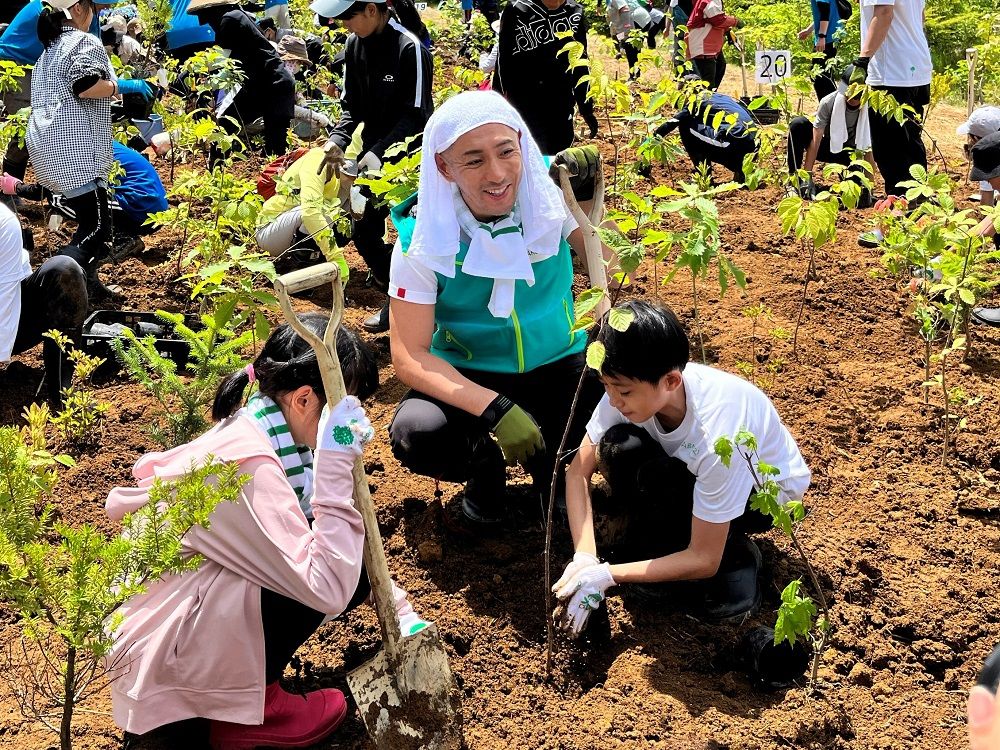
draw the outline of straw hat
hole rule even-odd
[[[309,58],[305,41],[300,37],[288,34],[282,37],[278,44],[278,53],[283,61],[294,62],[301,62],[307,64],[312,64]]]

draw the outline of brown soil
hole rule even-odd
[[[394,406],[404,391],[389,364],[387,336],[367,338],[380,351],[382,388],[367,406],[380,435],[367,458],[390,567],[425,617],[438,622],[463,696],[465,733],[469,748],[819,748],[957,750],[965,746],[964,694],[1000,632],[1000,535],[998,531],[1000,450],[989,436],[1000,420],[1000,333],[975,329],[970,357],[950,374],[956,385],[983,401],[965,411],[968,421],[948,465],[943,467],[939,392],[923,402],[923,352],[899,282],[883,273],[876,253],[858,248],[854,237],[867,223],[867,211],[840,216],[837,242],[816,256],[820,280],[810,285],[795,359],[789,342],[768,332],[794,329],[808,255],[798,244],[781,236],[775,212],[778,192],[731,193],[720,199],[725,248],[747,275],[747,289],[719,299],[712,283],[701,284],[703,329],[710,363],[734,371],[740,361],[755,362],[755,377],[774,400],[815,474],[802,533],[832,605],[833,635],[815,695],[801,687],[770,693],[757,691],[735,665],[730,645],[753,624],[771,624],[781,586],[805,571],[776,531],[761,536],[767,580],[763,613],[741,627],[707,627],[687,617],[609,600],[609,619],[586,644],[560,643],[553,678],[546,679],[541,525],[534,525],[481,542],[456,533],[447,522],[458,486],[445,485],[440,503],[432,480],[410,475],[392,458],[385,436]],[[57,495],[62,516],[71,523],[94,522],[110,531],[101,506],[110,487],[129,483],[132,463],[155,446],[144,431],[156,405],[140,387],[122,379],[98,390],[112,408],[100,446],[82,454],[77,467],[63,472]],[[300,675],[287,675],[304,686],[346,686],[345,671],[365,661],[379,645],[372,611],[365,608],[321,630],[302,650]],[[133,309],[185,309],[185,294],[170,281],[178,236],[165,230],[150,240],[147,252],[113,270]],[[36,350],[0,374],[0,422],[13,423],[38,386],[42,371]],[[89,701],[75,723],[79,750],[110,750],[120,742],[106,692]],[[0,702],[0,745],[15,750],[54,747],[55,736],[21,717],[10,699]],[[657,297],[673,306],[693,326],[688,276],[661,287],[663,270],[646,265],[636,275],[633,294]],[[363,264],[352,252],[349,322],[356,325],[380,305],[381,296],[363,286]],[[355,712],[324,748],[365,747],[364,730]],[[772,311],[753,342],[745,308],[758,302]],[[943,107],[931,129],[944,136],[953,132],[962,112]],[[555,563],[560,567],[569,555],[568,533],[557,530]],[[685,163],[653,176],[658,182],[686,177]],[[2,616],[5,643],[16,635],[12,616]],[[961,162],[952,137],[945,146],[953,168]],[[45,230],[38,230],[39,261],[46,253]]]

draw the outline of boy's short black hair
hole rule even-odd
[[[633,318],[625,331],[618,331],[611,326],[606,315],[601,325],[592,330],[589,340],[601,342],[605,348],[605,357],[600,371],[603,376],[622,377],[656,384],[668,372],[684,369],[690,357],[690,345],[686,332],[674,312],[666,306],[641,300],[631,300],[617,306],[615,310],[626,310],[632,312]]]

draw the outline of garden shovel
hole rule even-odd
[[[559,179],[565,203],[583,233],[587,267],[592,286],[601,289],[607,294],[608,282],[601,241],[596,229],[603,221],[604,207],[605,183],[602,164],[599,155],[598,168],[594,189],[593,205],[589,213],[584,213],[574,195],[568,170],[562,165],[559,170]],[[606,308],[607,302],[605,298],[598,310],[602,313]]]
[[[456,750],[462,746],[460,702],[443,644],[433,623],[405,640],[401,637],[383,545],[362,459],[358,456],[353,468],[354,498],[365,525],[364,560],[371,585],[374,604],[382,634],[383,650],[348,675],[348,684],[377,750]],[[337,266],[330,262],[288,273],[276,279],[274,285],[285,318],[295,331],[313,346],[317,357],[330,409],[347,394],[336,350],[336,332],[343,314],[344,297]],[[334,288],[331,316],[322,340],[302,324],[291,307],[289,295],[329,283]]]

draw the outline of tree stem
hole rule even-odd
[[[62,717],[60,727],[60,750],[72,750],[72,740],[71,729],[75,700],[75,683],[76,647],[70,646],[67,651],[66,668],[64,679],[64,700]]]

